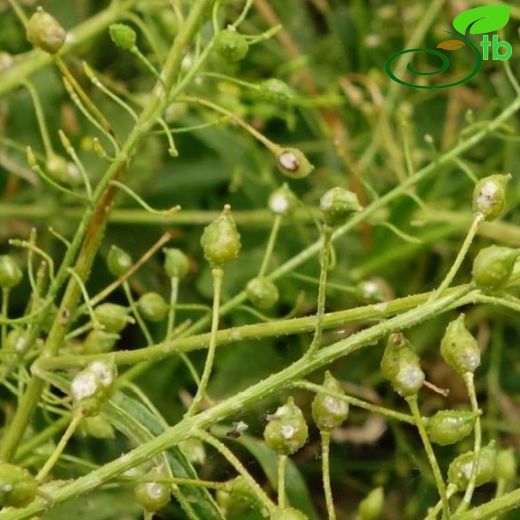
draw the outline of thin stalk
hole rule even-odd
[[[7,327],[8,314],[9,300],[10,289],[6,287],[2,288],[2,299],[1,314],[3,319],[0,326],[1,328],[1,347],[4,348],[6,347]]]
[[[172,336],[175,324],[176,306],[178,298],[179,278],[177,277],[172,277],[170,280],[170,306],[168,314],[167,327],[165,337],[165,341],[169,340]]]
[[[464,374],[464,379],[471,405],[471,409],[475,413],[476,419],[474,430],[474,436],[473,463],[470,478],[462,501],[456,511],[456,514],[464,512],[469,506],[471,502],[476,485],[480,455],[482,443],[482,433],[480,415],[480,410],[478,404],[474,382],[474,375],[471,371]]]
[[[45,152],[46,158],[48,160],[55,156],[55,154],[50,137],[43,110],[37,90],[34,87],[29,81],[25,81],[24,86],[30,94],[34,108]]]
[[[135,301],[133,297],[129,284],[126,280],[123,284],[123,288],[130,307],[133,314],[139,327],[145,338],[147,345],[153,345],[154,341],[152,336],[149,330],[138,309]]]
[[[322,471],[323,487],[325,496],[328,518],[330,520],[335,520],[336,518],[330,479],[330,431],[320,430],[321,437],[322,457]]]
[[[274,219],[264,256],[262,262],[258,275],[259,278],[265,275],[276,241],[280,227],[282,219],[282,215],[277,214]]]
[[[286,486],[285,479],[286,475],[287,459],[287,455],[280,454],[277,458],[277,485],[278,501],[278,505],[280,508],[284,508],[286,504]]]
[[[427,515],[424,520],[435,520],[440,512],[442,511],[442,500],[439,500],[435,506],[429,510]],[[457,487],[450,483],[447,488],[447,493],[448,500],[452,498],[457,492]]]
[[[420,413],[417,400],[417,396],[413,395],[406,399],[408,403],[418,430],[426,453],[433,473],[442,504],[443,518],[448,519],[450,518],[450,513],[449,502],[446,489],[446,486],[433,449],[426,430],[424,421]]]
[[[210,338],[206,360],[202,376],[195,396],[191,405],[186,414],[187,417],[193,416],[198,410],[206,394],[206,390],[213,366],[217,343],[216,339],[219,323],[219,310],[222,287],[223,272],[222,268],[217,267],[212,269],[213,283],[213,296],[212,319]]]
[[[330,252],[333,229],[325,224],[322,233],[322,241],[320,257],[320,277],[318,294],[316,327],[313,339],[306,355],[310,357],[314,356],[320,347],[322,338],[323,326],[323,320],[325,311],[325,307],[327,283],[327,279],[330,257]]]

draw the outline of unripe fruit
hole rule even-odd
[[[390,286],[384,279],[375,277],[370,279],[364,280],[358,283],[356,287],[356,294],[363,302],[370,303],[376,303],[388,301],[395,297],[393,289]]]
[[[94,315],[107,332],[112,333],[118,333],[128,324],[129,320],[128,315],[129,309],[120,305],[109,303],[104,303],[97,306],[94,310]]]
[[[485,220],[489,221],[494,220],[502,214],[506,205],[506,194],[505,192],[507,183],[510,179],[510,175],[502,175],[496,174],[484,178],[477,182],[473,194],[473,210],[475,214],[482,214]]]
[[[29,471],[21,467],[4,462],[0,462],[0,508],[7,507],[21,507],[26,505],[32,501],[35,497],[38,489],[38,484],[36,480]]]
[[[277,156],[277,164],[279,169],[283,174],[295,179],[298,179],[306,177],[313,171],[314,167],[300,150],[293,148],[287,148],[280,151]]]
[[[203,249],[206,260],[214,267],[221,267],[237,258],[241,247],[240,235],[237,230],[235,222],[231,215],[230,207],[226,206],[220,216],[218,217],[205,228],[201,238],[201,245]]]
[[[519,254],[518,250],[500,246],[493,245],[479,251],[474,261],[472,273],[473,279],[479,288],[486,290],[493,290],[501,288],[507,283],[511,276],[514,268],[515,262]]]
[[[109,251],[107,258],[107,266],[111,274],[116,277],[119,277],[125,274],[133,265],[133,261],[130,255],[125,251],[117,246],[112,245]]]
[[[360,520],[378,520],[381,516],[383,508],[384,502],[384,493],[383,488],[379,487],[373,490],[360,502],[359,506]]]
[[[444,336],[441,341],[440,350],[442,356],[445,361],[461,375],[469,372],[473,373],[480,365],[481,358],[480,353],[480,348],[476,339],[470,333],[467,329],[464,322],[464,314],[460,314],[458,318],[449,323],[446,329]]]
[[[61,49],[65,42],[66,36],[66,30],[60,25],[56,19],[39,7],[27,22],[26,33],[27,38],[34,46],[39,48],[50,54],[55,54]]]
[[[10,289],[18,285],[21,281],[23,277],[22,272],[14,260],[10,256],[6,255],[0,255],[0,287],[3,289]]]
[[[59,183],[71,186],[78,186],[83,182],[79,168],[73,163],[68,161],[61,156],[54,154],[46,161],[45,167],[47,174],[53,179]]]
[[[82,430],[85,435],[98,439],[110,440],[115,438],[115,433],[114,429],[109,420],[101,415],[95,415],[97,416],[83,418],[81,424]]]
[[[335,227],[343,224],[352,213],[360,211],[362,208],[359,202],[356,194],[352,192],[339,187],[335,187],[326,192],[320,199],[320,209],[322,213],[325,224],[332,227]]]
[[[206,453],[204,443],[200,440],[196,438],[189,438],[184,440],[179,443],[179,447],[187,459],[191,464],[203,465],[206,460]]]
[[[275,284],[271,281],[262,277],[258,277],[249,281],[246,288],[246,293],[248,298],[253,305],[259,309],[264,310],[272,308],[278,301],[279,297],[279,293]]]
[[[161,295],[155,292],[148,292],[141,296],[137,303],[137,306],[140,313],[147,321],[154,322],[159,322],[165,319],[168,313],[169,306]]]
[[[472,450],[456,457],[449,466],[448,473],[448,478],[449,482],[455,485],[459,491],[466,488],[469,482],[472,473],[474,454]],[[481,449],[476,478],[476,487],[480,486],[493,480],[495,476],[496,462],[496,453],[495,442],[492,441]]]
[[[517,476],[517,464],[513,448],[503,449],[498,452],[496,462],[496,477],[507,482],[510,482],[515,480]]]
[[[259,91],[262,98],[273,103],[287,103],[290,99],[294,97],[294,92],[289,85],[288,85],[283,81],[277,78],[270,78],[265,80],[260,84]]]
[[[427,427],[428,435],[431,441],[440,445],[448,445],[453,444],[461,440],[467,436],[472,432],[476,419],[475,414],[470,411],[448,410],[443,410],[438,412],[427,421]]]
[[[150,481],[138,484],[135,489],[134,492],[136,499],[141,506],[147,511],[153,513],[165,507],[170,501],[170,486],[166,483]]]
[[[298,510],[293,508],[288,507],[286,508],[279,508],[275,509],[270,518],[272,520],[308,520],[308,518],[305,514]]]
[[[190,269],[189,261],[187,256],[179,249],[175,248],[165,248],[163,249],[165,256],[164,267],[167,274],[170,278],[177,278],[180,280],[184,278],[188,273]]]
[[[386,379],[390,381],[395,391],[404,397],[416,395],[424,382],[424,373],[421,368],[419,358],[410,343],[402,333],[393,334],[389,337],[381,363],[381,368],[382,374]]]
[[[347,402],[325,393],[317,393],[312,403],[312,412],[313,420],[321,431],[329,431],[336,427],[340,426],[346,419],[348,415],[349,407]],[[344,391],[340,384],[332,375],[329,371],[326,371],[323,385],[323,389],[344,395]]]
[[[292,192],[286,184],[276,190],[270,195],[268,203],[270,210],[276,215],[287,215],[291,213],[295,208],[297,203],[297,199],[296,195]]]
[[[116,23],[109,26],[109,33],[112,40],[116,46],[122,49],[129,51],[135,47],[137,38],[136,33],[131,27],[125,24],[120,23]]]
[[[82,345],[83,354],[97,354],[106,353],[112,351],[116,343],[120,337],[119,335],[101,330],[95,329],[89,332]]]
[[[233,28],[222,30],[217,36],[216,47],[220,55],[231,62],[237,62],[243,59],[247,54],[249,49],[249,45],[245,37]]]
[[[286,404],[278,408],[275,414],[269,417],[269,421],[264,430],[264,440],[267,447],[282,455],[290,455],[296,452],[306,443],[308,436],[308,428],[303,415],[299,407],[295,405],[293,399],[289,398]]]

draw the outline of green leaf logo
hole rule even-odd
[[[474,8],[461,13],[454,19],[453,24],[454,28],[461,34],[482,34],[497,31],[508,24],[511,7],[504,5],[493,5]]]

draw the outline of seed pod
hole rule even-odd
[[[374,489],[360,502],[359,506],[360,520],[378,520],[380,517],[383,509],[384,503],[384,491],[382,487],[379,487]]]
[[[79,168],[73,163],[68,161],[61,156],[54,154],[46,161],[45,167],[47,174],[53,179],[59,183],[71,186],[77,186],[83,182]]]
[[[35,498],[38,488],[38,484],[36,480],[29,471],[21,467],[5,462],[0,462],[0,508],[9,507],[22,507],[28,504]]]
[[[27,339],[27,333],[24,329],[20,327],[16,327],[11,330],[7,335],[4,348],[8,350],[14,351],[18,353],[24,352],[28,346]]]
[[[278,153],[277,158],[277,164],[280,171],[287,176],[296,179],[305,178],[313,171],[314,167],[300,150],[293,148],[285,148]]]
[[[0,287],[3,289],[10,289],[18,285],[21,281],[23,277],[22,272],[14,260],[10,256],[6,255],[0,255]]]
[[[285,508],[278,508],[274,510],[270,518],[272,520],[308,520],[308,517],[302,512],[293,508],[287,507]]]
[[[107,332],[103,330],[95,329],[89,332],[82,345],[83,354],[100,354],[110,352],[113,350],[116,343],[121,337],[117,334]]]
[[[147,511],[153,513],[165,507],[170,501],[170,486],[165,483],[159,482],[153,481],[140,483],[135,488],[134,492],[137,502]],[[151,478],[157,478],[156,474]]]
[[[347,402],[325,393],[317,393],[312,403],[312,412],[313,420],[321,431],[329,431],[336,427],[340,426],[346,419],[348,415],[349,407]],[[325,374],[323,385],[324,390],[332,391],[344,395],[344,391],[340,384],[332,375],[328,370]]]
[[[133,265],[133,261],[130,255],[125,251],[117,246],[112,245],[109,251],[107,258],[107,266],[111,274],[116,277],[119,277],[125,274]]]
[[[221,267],[237,258],[241,247],[240,235],[237,230],[235,222],[231,215],[230,206],[225,206],[223,213],[207,226],[205,228],[201,240],[201,245],[203,249],[206,260],[214,267]]]
[[[154,322],[159,322],[165,319],[168,313],[169,306],[161,295],[155,292],[148,292],[141,296],[137,303],[138,309],[141,314],[147,321]]]
[[[93,416],[98,414],[105,402],[112,394],[115,388],[117,373],[115,364],[109,362],[95,361],[89,365],[83,370],[76,374],[71,383],[71,394],[74,406],[78,409],[86,416]]]
[[[489,221],[494,220],[502,214],[506,205],[506,185],[510,178],[510,175],[502,175],[496,174],[484,178],[477,182],[473,194],[473,210],[475,214],[482,214],[485,220]]]
[[[262,277],[258,277],[249,281],[246,288],[246,293],[248,298],[253,305],[259,309],[264,310],[272,308],[278,302],[279,294],[277,287],[272,281]]]
[[[94,311],[94,314],[101,325],[104,326],[105,330],[110,333],[118,333],[130,322],[128,315],[129,309],[120,305],[109,303],[104,303],[97,306]]]
[[[303,415],[299,407],[295,405],[293,399],[289,398],[286,404],[278,408],[275,414],[269,417],[269,421],[264,430],[264,440],[267,447],[283,455],[290,455],[296,452],[306,443],[308,436],[308,428]]]
[[[46,12],[39,6],[27,22],[26,31],[27,40],[35,46],[50,54],[55,54],[61,49],[65,42],[66,36],[66,31],[58,22],[55,18]]]
[[[517,464],[513,448],[503,449],[498,452],[496,462],[496,477],[507,482],[511,482],[516,480],[517,474]]]
[[[393,334],[389,337],[381,363],[381,368],[382,374],[386,379],[390,381],[395,391],[404,397],[416,395],[423,384],[424,380],[424,373],[421,368],[419,358],[410,343],[402,333]]]
[[[466,437],[472,432],[476,419],[475,415],[472,411],[452,410],[443,410],[438,412],[427,421],[427,429],[429,437],[431,441],[440,445],[448,445],[456,443]]]
[[[191,464],[202,465],[206,462],[206,453],[205,448],[203,442],[196,438],[189,438],[184,440],[179,443],[179,447],[187,459]]]
[[[376,277],[370,279],[364,280],[358,283],[356,287],[356,294],[363,302],[370,303],[377,303],[389,301],[395,297],[393,289],[390,286],[384,279]]]
[[[461,375],[469,372],[473,373],[480,365],[480,348],[477,341],[466,328],[464,321],[464,314],[460,314],[458,318],[449,323],[446,329],[444,336],[441,341],[440,350],[442,356],[446,363],[456,370]]]
[[[109,26],[109,33],[112,40],[116,46],[124,50],[131,51],[136,45],[136,41],[137,37],[136,33],[133,28],[125,24],[120,23],[116,23]]]
[[[225,488],[218,490],[216,496],[218,505],[222,511],[226,518],[241,518],[247,516],[247,513],[254,509],[263,507],[249,485],[241,475],[227,482]]]
[[[287,103],[290,99],[294,97],[294,92],[288,84],[277,78],[270,78],[261,82],[259,89],[260,96],[267,101],[274,103]]]
[[[519,251],[511,248],[494,245],[480,250],[475,259],[473,265],[472,275],[477,286],[484,290],[495,290],[501,288],[507,283],[511,276],[514,268],[515,262],[519,254]]]
[[[164,267],[167,274],[170,278],[177,278],[180,280],[184,278],[188,273],[190,269],[189,261],[187,256],[179,249],[173,248],[165,248],[163,249],[165,256]]]
[[[472,471],[474,454],[472,450],[456,457],[451,463],[448,470],[448,478],[449,482],[455,485],[459,491],[466,488],[469,482]],[[496,462],[496,454],[495,441],[491,441],[488,445],[484,446],[481,450],[478,465],[476,480],[476,487],[480,486],[493,480],[495,476]]]
[[[297,198],[296,196],[285,183],[283,186],[277,189],[270,195],[268,203],[270,210],[276,215],[287,215],[291,213],[295,209],[297,202]]]
[[[335,227],[343,224],[352,213],[360,211],[362,208],[359,202],[356,194],[352,192],[339,187],[335,187],[326,192],[320,199],[320,209],[322,213],[325,224],[332,227]]]
[[[237,62],[242,60],[247,54],[249,49],[249,45],[245,37],[233,28],[229,28],[220,32],[217,37],[216,46],[217,50],[221,56],[231,62]]]
[[[114,429],[109,420],[101,415],[95,415],[97,416],[83,418],[81,424],[82,430],[85,435],[91,437],[98,439],[110,440],[115,438],[115,433]]]

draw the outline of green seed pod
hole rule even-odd
[[[19,353],[24,352],[28,345],[27,342],[27,333],[24,329],[20,327],[16,327],[11,330],[7,335],[5,345],[5,349]]]
[[[276,508],[273,512],[270,518],[272,520],[308,520],[308,517],[302,512],[293,508],[287,507],[285,508]]]
[[[386,379],[390,381],[395,391],[404,397],[416,395],[423,384],[424,380],[424,373],[421,368],[419,358],[410,343],[402,333],[393,334],[389,337],[381,363],[381,368],[382,374]]]
[[[479,288],[486,290],[495,290],[501,288],[507,283],[511,276],[514,268],[515,262],[519,254],[518,250],[506,247],[492,245],[479,251],[474,261],[472,273],[473,279]]]
[[[280,151],[277,156],[277,164],[280,171],[287,176],[296,179],[305,178],[313,171],[314,167],[301,151],[295,148],[285,148]]]
[[[233,62],[241,61],[247,54],[249,49],[249,45],[245,37],[233,28],[229,28],[220,32],[217,37],[216,46],[218,53],[227,60]]]
[[[97,415],[92,417],[86,417],[82,419],[81,426],[83,433],[87,436],[92,437],[97,439],[110,440],[115,438],[115,433],[114,429],[109,420],[101,415]]]
[[[312,412],[313,420],[321,431],[329,431],[336,427],[340,426],[347,418],[349,409],[348,403],[345,401],[324,393],[317,393],[312,403]],[[340,384],[332,375],[328,370],[324,376],[323,389],[344,395],[344,391]]]
[[[166,483],[152,481],[140,483],[136,486],[134,492],[137,502],[147,511],[153,513],[165,507],[170,501],[170,486]],[[157,478],[154,474],[153,478]]]
[[[109,26],[109,33],[112,40],[116,46],[124,50],[131,51],[136,45],[136,41],[137,37],[136,33],[133,28],[125,24],[120,23],[116,23]]]
[[[502,449],[497,453],[496,464],[496,478],[509,482],[516,480],[517,474],[517,463],[513,448],[508,449]]]
[[[95,329],[90,331],[82,344],[82,350],[84,354],[99,354],[111,352],[114,348],[116,343],[121,337],[117,334],[116,334],[102,330]]]
[[[137,306],[140,313],[147,321],[154,322],[159,322],[165,319],[168,313],[169,307],[164,298],[159,294],[155,292],[148,292],[141,296],[137,303]]]
[[[120,305],[109,303],[104,303],[97,306],[94,311],[94,315],[107,332],[112,333],[118,333],[130,322],[128,315],[129,309]]]
[[[362,302],[371,303],[378,303],[388,301],[395,297],[394,291],[388,283],[384,279],[375,277],[370,279],[364,280],[358,283],[356,287],[356,294]]]
[[[224,489],[219,489],[216,496],[218,505],[221,509],[226,518],[234,519],[246,517],[249,512],[255,509],[261,509],[262,505],[249,485],[241,475],[227,482]]]
[[[53,179],[59,183],[71,186],[78,186],[83,182],[79,168],[73,163],[68,161],[61,156],[54,154],[48,158],[45,166],[47,174]]]
[[[384,503],[384,492],[383,488],[379,487],[374,489],[360,502],[359,506],[360,520],[378,520],[380,517],[383,509]]]
[[[179,447],[187,459],[191,464],[202,465],[206,462],[206,451],[204,445],[202,441],[196,438],[189,438],[184,440],[179,443]]]
[[[289,85],[280,79],[274,78],[270,78],[265,80],[260,84],[259,89],[260,96],[267,101],[274,103],[279,103],[281,104],[286,103],[294,97],[294,92]]]
[[[246,288],[246,293],[248,298],[253,305],[259,309],[264,310],[272,308],[278,302],[279,294],[277,287],[272,281],[262,277],[258,277],[249,281]]]
[[[130,255],[125,251],[117,246],[112,245],[109,251],[107,258],[107,266],[111,274],[116,277],[119,277],[125,274],[133,265],[133,261]]]
[[[293,212],[296,206],[298,201],[296,196],[289,188],[285,183],[283,186],[277,189],[270,195],[268,203],[270,210],[276,215],[287,215]]]
[[[510,175],[502,175],[496,174],[484,178],[477,182],[473,194],[473,210],[475,214],[482,214],[485,220],[490,221],[494,220],[502,214],[506,205],[506,185],[510,178]]]
[[[427,421],[427,429],[429,437],[431,441],[440,445],[449,445],[458,442],[466,437],[472,432],[476,419],[475,415],[472,411],[452,410],[443,410],[438,412]]]
[[[461,375],[469,372],[473,373],[480,365],[481,358],[480,353],[480,348],[477,341],[466,328],[464,321],[464,314],[460,314],[458,318],[449,323],[443,338],[441,341],[440,350],[442,356],[446,363],[456,370]]]
[[[190,266],[188,258],[180,249],[172,248],[164,248],[163,251],[165,255],[164,267],[167,274],[170,278],[177,278],[181,280],[186,277],[190,269]]]
[[[0,508],[7,507],[23,507],[32,501],[36,496],[38,488],[38,483],[28,470],[18,466],[4,462],[0,462]]]
[[[26,31],[27,40],[35,46],[50,54],[56,54],[64,45],[66,37],[66,31],[58,22],[55,18],[39,7],[27,22]]]
[[[6,255],[0,255],[0,287],[3,289],[10,289],[20,284],[23,276],[22,272],[14,260],[10,256]]]
[[[86,416],[92,416],[97,415],[106,401],[113,393],[117,376],[116,367],[114,363],[101,361],[95,361],[89,365],[83,370],[76,374],[71,383],[71,394],[74,406],[82,412]]]
[[[469,482],[472,471],[474,454],[472,450],[456,457],[451,463],[448,470],[448,478],[449,482],[455,485],[459,491],[466,488]],[[480,486],[494,480],[496,467],[496,452],[495,441],[492,441],[481,449],[476,478],[476,487]]]
[[[221,267],[237,258],[241,247],[240,235],[237,230],[235,222],[231,214],[230,207],[226,205],[221,215],[208,225],[205,228],[200,241],[203,249],[206,260],[214,267]]]
[[[308,436],[308,428],[301,410],[295,404],[292,398],[289,398],[286,404],[278,408],[275,414],[269,417],[269,421],[264,430],[264,440],[267,447],[275,451],[279,454],[290,455],[296,452],[306,443]]]
[[[335,187],[326,192],[320,199],[320,209],[322,213],[325,224],[332,227],[335,227],[343,224],[352,213],[360,211],[362,208],[359,202],[356,194],[352,192],[339,187]]]

